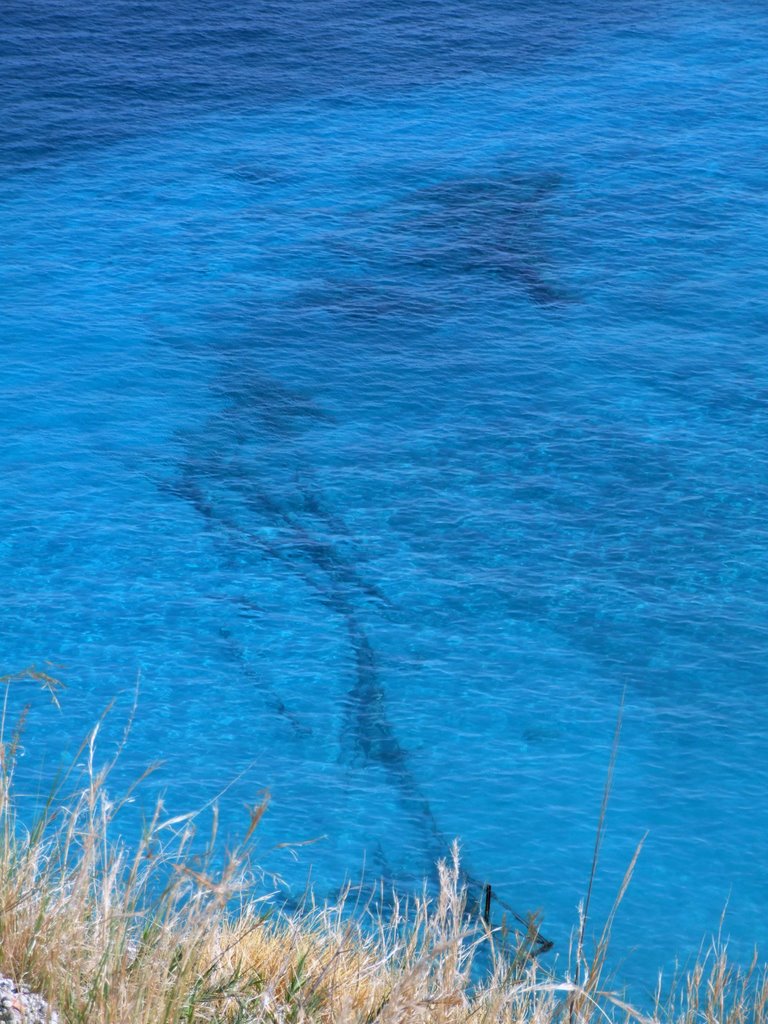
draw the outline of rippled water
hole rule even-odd
[[[235,833],[261,786],[272,791],[263,860],[299,892],[309,869],[322,893],[361,873],[416,886],[459,835],[467,869],[521,911],[541,909],[546,933],[562,954],[585,886],[617,709],[625,692],[624,726],[594,912],[605,913],[640,837],[649,836],[616,930],[626,976],[652,987],[656,969],[691,954],[722,915],[738,957],[767,940],[768,896],[761,859],[768,826],[765,687],[767,543],[766,166],[768,15],[758,3],[527,3],[239,4],[94,3],[84,7],[36,2],[5,5],[2,186],[3,501],[0,510],[3,669],[51,659],[68,687],[61,713],[36,700],[27,734],[26,778],[51,778],[112,698],[105,743],[119,733],[140,671],[139,710],[115,786],[160,755],[165,761],[152,784],[178,812],[196,807],[232,782],[222,800],[225,830]],[[322,836],[295,861],[273,843]]]

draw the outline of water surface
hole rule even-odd
[[[165,761],[151,784],[176,812],[194,808],[221,791],[224,830],[236,833],[261,786],[273,793],[263,837],[264,861],[300,893],[309,868],[323,894],[364,871],[408,889],[418,885],[459,835],[468,871],[521,911],[537,909],[562,955],[585,887],[617,709],[624,693],[625,721],[595,905],[596,923],[609,905],[639,839],[649,837],[616,931],[626,976],[651,989],[657,969],[689,956],[721,920],[739,958],[764,941],[768,899],[760,858],[767,825],[765,744],[767,414],[765,150],[768,16],[753,3],[631,4],[498,3],[228,5],[94,2],[84,9],[32,2],[5,7],[2,306],[3,370],[2,667],[54,661],[68,687],[61,712],[35,701],[23,765],[30,786],[53,776],[109,701],[118,701],[104,740],[118,735],[140,672],[139,713],[113,785],[125,784],[158,755]],[[295,860],[272,844],[320,837]]]

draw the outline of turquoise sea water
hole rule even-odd
[[[180,814],[221,792],[223,831],[236,835],[261,787],[273,795],[263,834],[264,861],[297,894],[310,870],[321,894],[364,872],[412,890],[459,836],[468,872],[522,912],[538,908],[561,956],[586,883],[616,714],[624,693],[624,724],[594,911],[605,914],[640,837],[649,835],[615,933],[625,977],[650,990],[658,969],[690,956],[721,921],[737,958],[767,944],[768,894],[762,858],[768,827],[766,430],[768,13],[752,3],[523,4],[249,5],[190,5],[182,15],[162,3],[11,4],[7,14],[1,259],[3,444],[0,519],[3,669],[51,660],[67,686],[60,712],[35,698],[21,768],[29,786],[45,787],[110,700],[117,705],[104,727],[105,754],[122,728],[140,674],[139,711],[113,785],[127,785],[151,759],[164,759],[147,790]],[[320,837],[293,857],[273,844]],[[14,708],[32,695],[17,686]]]

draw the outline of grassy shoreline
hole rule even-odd
[[[355,903],[351,892],[334,905],[316,905],[309,896],[302,910],[289,915],[270,910],[260,890],[254,843],[266,801],[254,808],[243,842],[217,867],[215,824],[203,857],[193,857],[194,815],[167,819],[159,804],[137,849],[129,851],[115,835],[115,820],[125,800],[111,801],[106,788],[111,764],[98,770],[95,756],[96,728],[82,749],[87,769],[80,783],[53,796],[32,828],[22,828],[15,807],[13,777],[19,733],[6,739],[5,718],[0,733],[0,973],[42,995],[64,1024],[220,1024],[330,1022],[341,1024],[449,1024],[515,1022],[580,1024],[628,1020],[686,1024],[762,1024],[768,1017],[768,975],[756,962],[746,971],[729,964],[726,951],[714,948],[648,1012],[632,1008],[623,1000],[618,980],[604,977],[612,914],[593,948],[587,948],[583,920],[576,929],[568,963],[549,965],[538,956],[534,923],[527,935],[488,925],[463,885],[458,852],[438,866],[439,893],[406,901],[393,898],[386,914]]]

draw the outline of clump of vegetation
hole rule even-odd
[[[560,976],[540,962],[534,924],[514,941],[471,908],[455,848],[451,859],[439,865],[439,893],[406,902],[395,898],[385,916],[369,907],[350,911],[342,897],[334,906],[307,901],[303,909],[287,916],[271,911],[254,890],[253,842],[267,800],[255,807],[241,845],[217,868],[214,853],[215,828],[203,861],[192,857],[193,821],[189,816],[167,819],[159,805],[137,849],[129,851],[113,834],[122,802],[109,800],[106,786],[110,765],[98,770],[94,755],[98,726],[84,743],[85,777],[70,799],[52,797],[32,828],[24,828],[14,808],[13,777],[19,733],[6,737],[5,714],[0,727],[0,973],[41,993],[65,1024],[327,1024],[588,1024],[616,1020],[666,1024],[762,1024],[767,1021],[768,983],[765,972],[730,967],[724,951],[705,958],[649,1015],[636,1011],[605,985],[603,977],[612,915],[593,951],[586,948],[585,914],[576,934],[571,962]],[[23,674],[56,693],[53,677],[31,670]],[[484,971],[474,970],[481,957]]]

